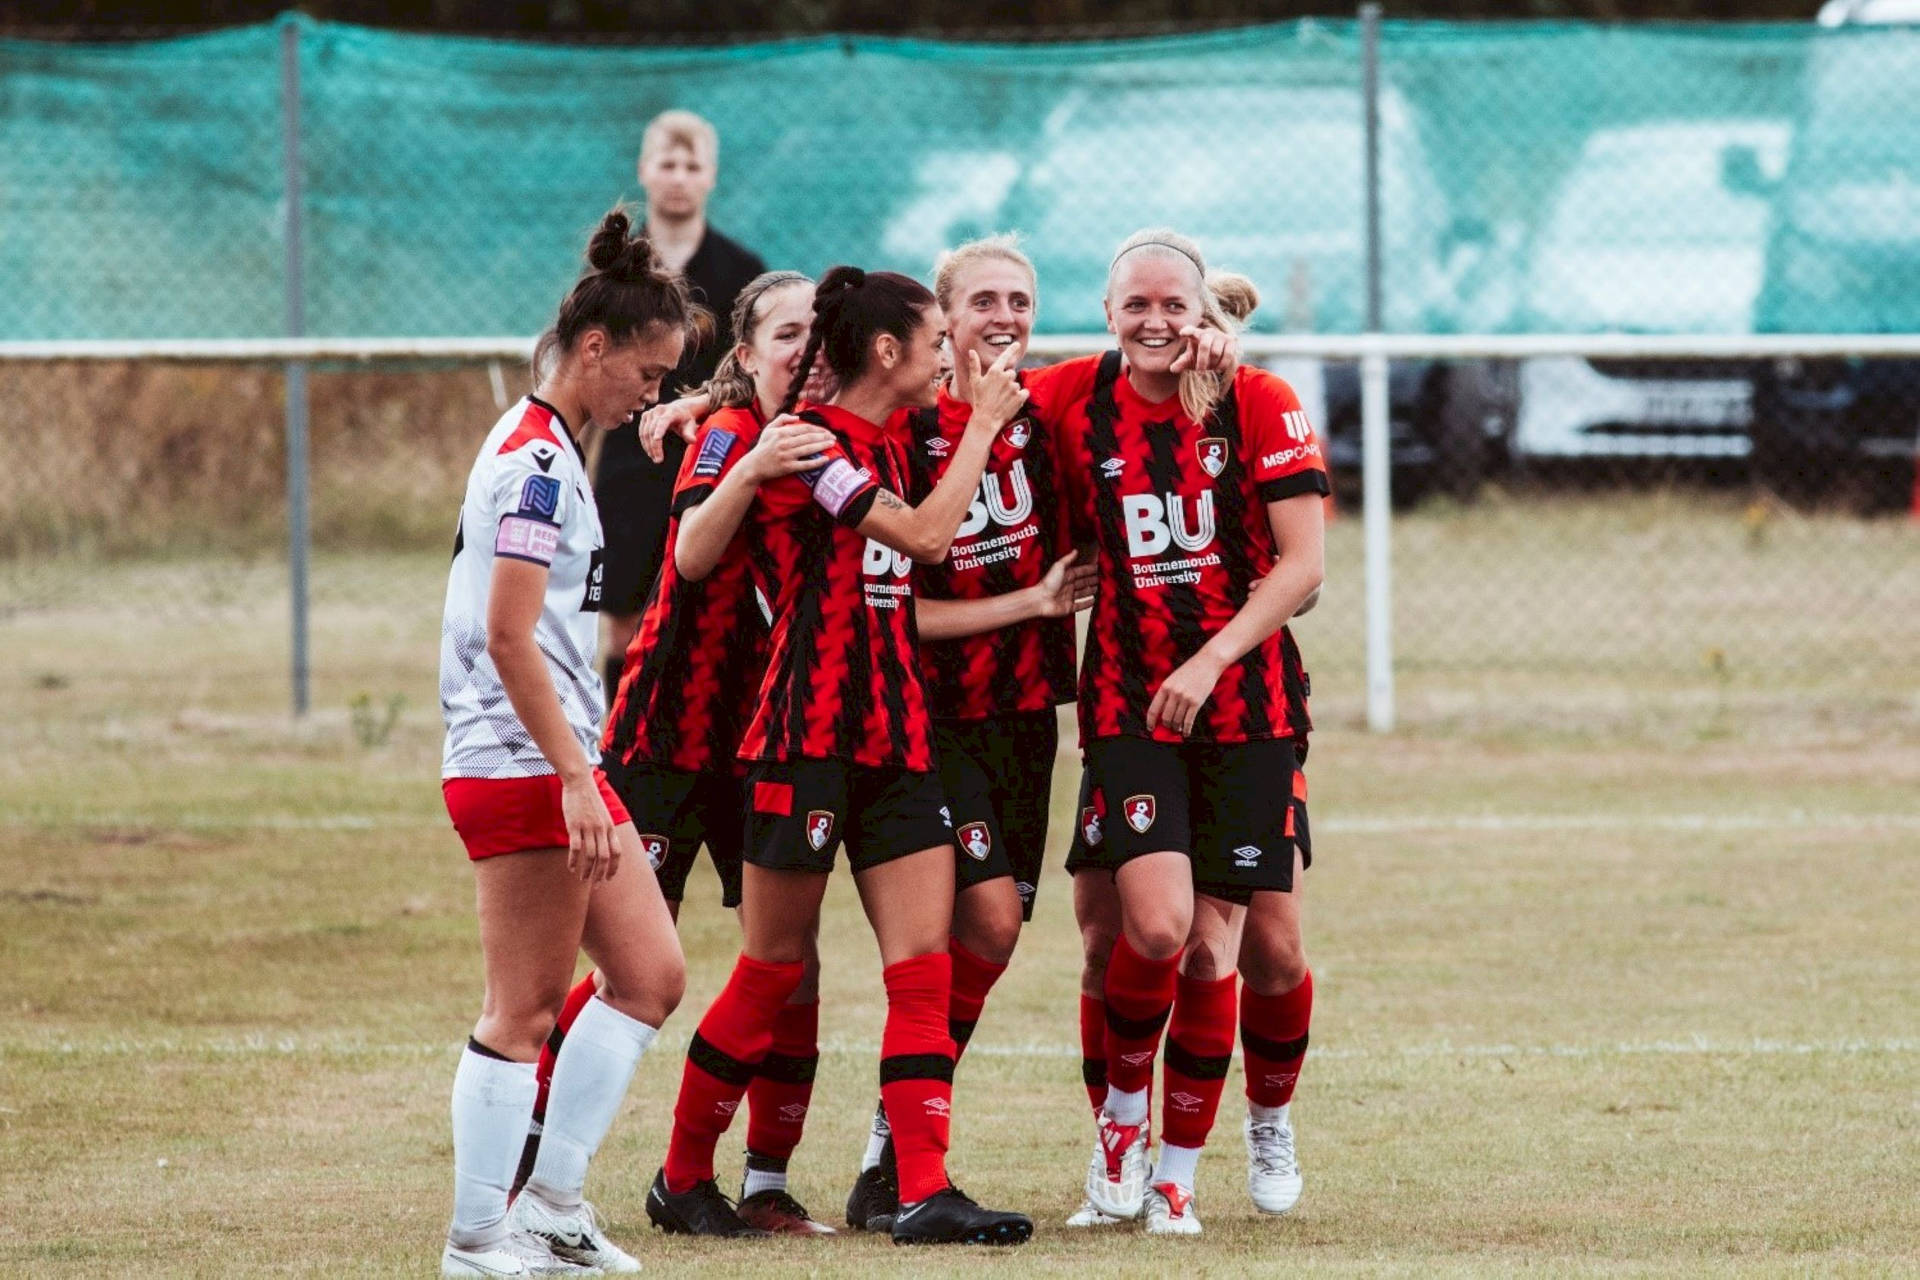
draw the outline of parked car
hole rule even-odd
[[[1763,274],[1769,206],[1763,184],[1777,180],[1785,165],[1790,129],[1786,122],[1763,119],[1664,121],[1595,131],[1558,188],[1531,251],[1523,312],[1528,327],[1543,332],[1617,332],[1739,333],[1751,331]],[[1575,357],[1530,359],[1520,365],[1514,450],[1525,457],[1740,458],[1748,453],[1752,397],[1750,361],[1607,360]]]
[[[1920,332],[1920,128],[1920,25],[1869,32],[1840,30],[1819,40],[1809,54],[1798,131],[1775,207],[1758,314],[1759,328],[1773,333]],[[1839,489],[1865,496],[1876,505],[1907,501],[1914,484],[1914,456],[1920,431],[1920,360],[1781,360],[1763,363],[1754,373],[1752,441],[1755,472],[1762,482],[1792,501],[1816,501]],[[1906,0],[1828,4],[1820,19],[1827,26],[1920,24],[1920,9]]]

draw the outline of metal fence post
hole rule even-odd
[[[1374,732],[1391,732],[1395,720],[1391,601],[1391,476],[1388,359],[1382,351],[1366,353],[1361,360],[1363,500],[1366,623],[1367,725]],[[1379,333],[1382,327],[1382,275],[1379,153],[1379,48],[1381,5],[1369,2],[1360,6],[1365,124],[1366,270],[1366,321],[1368,333]]]
[[[285,369],[285,432],[291,608],[291,674],[293,714],[303,717],[310,709],[309,616],[309,553],[310,549],[307,367],[305,361],[289,361]],[[300,100],[300,20],[290,15],[281,25],[281,66],[285,223],[285,333],[290,339],[304,336],[303,187]]]

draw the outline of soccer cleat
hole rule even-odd
[[[1293,1131],[1288,1117],[1274,1122],[1255,1122],[1250,1116],[1245,1123],[1245,1136],[1249,1157],[1248,1188],[1255,1207],[1264,1214],[1284,1214],[1297,1205],[1303,1190],[1303,1176],[1296,1156]]]
[[[1091,1201],[1083,1199],[1082,1205],[1064,1221],[1064,1225],[1071,1228],[1103,1227],[1120,1223],[1123,1220],[1104,1213],[1092,1205]]]
[[[813,1219],[807,1210],[784,1189],[766,1189],[740,1199],[737,1208],[738,1217],[747,1225],[773,1235],[790,1234],[808,1236],[836,1235],[832,1228]]]
[[[1144,1198],[1145,1229],[1148,1234],[1193,1236],[1201,1234],[1202,1226],[1194,1210],[1194,1197],[1192,1191],[1184,1189],[1172,1182],[1154,1183],[1148,1190]]]
[[[1136,1219],[1142,1210],[1149,1170],[1148,1149],[1150,1142],[1150,1125],[1120,1125],[1102,1111],[1096,1145],[1088,1166],[1085,1189],[1087,1200],[1098,1211],[1114,1218]]]
[[[891,1230],[894,1215],[899,1207],[898,1174],[893,1145],[890,1138],[882,1151],[880,1163],[876,1166],[862,1171],[849,1194],[846,1206],[846,1221],[851,1229],[885,1233]]]
[[[441,1270],[442,1277],[522,1277],[540,1275],[588,1276],[601,1274],[598,1270],[561,1259],[540,1238],[521,1232],[511,1232],[503,1241],[484,1249],[461,1249],[449,1242],[442,1251]]]
[[[1031,1237],[1033,1227],[1030,1219],[1023,1214],[985,1209],[954,1187],[950,1186],[916,1203],[901,1205],[892,1222],[891,1235],[895,1244],[976,1244],[1007,1246],[1023,1244]]]
[[[668,1190],[663,1170],[657,1174],[646,1199],[646,1211],[653,1226],[667,1233],[730,1238],[764,1237],[768,1232],[750,1226],[739,1217],[732,1202],[725,1197],[712,1178],[698,1183],[686,1191],[677,1193]]]
[[[514,1201],[507,1218],[509,1229],[530,1235],[544,1242],[555,1256],[563,1260],[611,1274],[631,1274],[641,1271],[641,1264],[609,1239],[599,1226],[595,1209],[590,1202],[582,1201],[578,1208],[570,1212],[553,1209],[537,1193],[524,1191]]]

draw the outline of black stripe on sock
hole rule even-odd
[[[512,1062],[513,1060],[483,1044],[476,1039],[470,1036],[467,1045],[468,1050],[480,1056],[504,1062]]]
[[[1305,1032],[1296,1039],[1283,1042],[1270,1040],[1251,1031],[1243,1024],[1241,1028],[1242,1044],[1248,1052],[1275,1061],[1285,1061],[1302,1057],[1307,1051],[1310,1036]]]
[[[883,1058],[880,1063],[879,1077],[881,1086],[915,1080],[932,1080],[951,1084],[955,1062],[946,1054],[929,1053],[895,1055]]]
[[[793,1085],[810,1085],[815,1081],[819,1055],[801,1056],[770,1053],[755,1067],[755,1074],[760,1078],[779,1083]]]
[[[707,1074],[726,1083],[742,1087],[748,1086],[756,1073],[756,1064],[747,1063],[726,1054],[714,1046],[696,1031],[690,1040],[687,1052],[688,1060]]]
[[[787,1173],[789,1162],[788,1158],[763,1155],[755,1152],[749,1147],[745,1161],[746,1170],[773,1173]]]
[[[949,1035],[955,1042],[958,1050],[966,1047],[977,1026],[977,1021],[961,1021],[949,1019]]]
[[[1231,1063],[1231,1052],[1218,1056],[1203,1056],[1193,1053],[1170,1036],[1166,1046],[1164,1061],[1167,1069],[1195,1080],[1219,1080],[1227,1077]]]
[[[1110,1002],[1105,1009],[1106,1024],[1110,1032],[1120,1038],[1132,1040],[1157,1040],[1166,1026],[1171,1014],[1171,1002],[1155,1014],[1140,1019],[1128,1018],[1118,1013]]]
[[[1105,1088],[1108,1084],[1106,1059],[1082,1058],[1082,1073],[1083,1083],[1090,1088]]]

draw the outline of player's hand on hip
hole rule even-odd
[[[590,884],[610,879],[617,867],[618,856],[613,841],[614,825],[593,773],[589,772],[582,779],[563,783],[562,792],[563,817],[568,831],[568,870]]]

